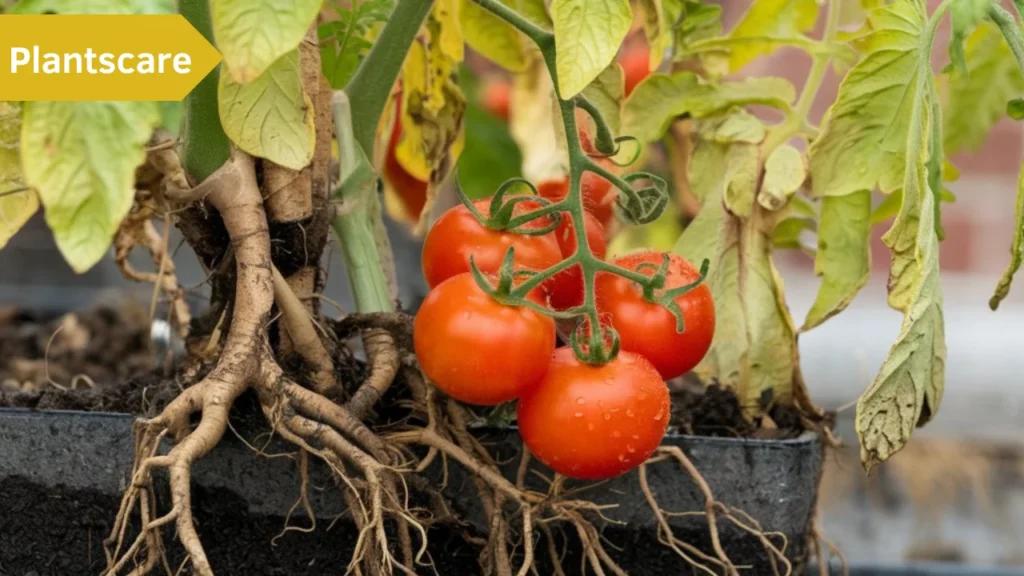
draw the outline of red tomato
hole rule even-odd
[[[586,172],[582,178],[581,189],[585,209],[596,217],[603,226],[608,226],[613,216],[613,206],[617,196],[617,191],[610,182],[592,172]],[[569,188],[568,176],[560,180],[549,180],[540,183],[537,188],[540,195],[552,201],[559,201],[567,196]],[[606,159],[600,159],[596,161],[607,169],[611,170],[615,168],[614,163]]]
[[[584,284],[582,274],[582,269],[578,264],[553,276],[550,288],[550,304],[557,310],[563,310],[581,305],[584,300]],[[587,243],[592,253],[600,259],[604,259],[606,254],[606,246],[603,227],[591,213],[585,213],[585,227],[587,238]],[[564,212],[562,222],[555,232],[563,257],[568,258],[576,252],[577,246],[575,227],[569,214]]]
[[[481,103],[484,110],[493,115],[507,122],[510,117],[510,104],[512,87],[511,83],[506,80],[495,79],[487,82],[483,88],[481,96]]]
[[[667,309],[644,298],[640,287],[625,278],[607,273],[599,273],[596,278],[595,287],[596,304],[603,318],[607,318],[620,336],[621,349],[646,356],[666,380],[679,376],[692,369],[700,362],[710,347],[715,327],[715,310],[710,290],[705,283],[674,299],[684,316],[685,330],[681,333],[676,332],[676,319]],[[670,260],[665,289],[672,289],[691,283],[699,277],[699,270],[679,255],[669,253]],[[640,263],[649,263],[657,267],[663,262],[664,252],[644,251],[614,259],[613,263],[633,271]],[[646,268],[639,272],[650,277],[655,270]]]
[[[625,94],[628,96],[638,84],[646,78],[651,73],[650,66],[650,49],[645,45],[641,45],[623,52],[619,58],[619,62],[624,69],[625,87]]]
[[[555,327],[552,319],[527,308],[502,305],[482,291],[471,274],[465,273],[446,280],[431,291],[422,304],[414,320],[414,349],[423,372],[444,392],[459,401],[480,405],[495,405],[515,399],[526,389],[537,384],[547,369],[555,344]]]
[[[665,433],[669,417],[670,401],[667,387],[651,363],[641,356],[621,351],[613,361],[601,366],[588,365],[578,360],[570,347],[555,350],[544,378],[520,396],[517,411],[519,429],[524,442],[532,454],[549,467],[563,475],[584,479],[602,479],[617,476],[643,463],[658,446]]]
[[[424,241],[422,261],[423,270],[428,286],[433,288],[452,276],[470,271],[469,260],[471,254],[477,266],[482,272],[496,274],[509,246],[515,246],[515,261],[517,269],[540,270],[550,267],[562,259],[557,241],[553,235],[532,236],[519,234],[508,231],[493,231],[480,224],[468,209],[461,204],[444,213],[431,228]],[[489,199],[473,202],[478,211],[485,215],[489,214]],[[525,201],[516,205],[516,213],[524,212],[536,207],[536,203]],[[542,218],[525,225],[536,229],[543,228],[545,224]]]
[[[395,112],[396,116],[388,146],[384,169],[385,176],[398,195],[408,216],[414,219],[418,219],[425,205],[427,192],[427,182],[420,180],[405,170],[397,159],[396,148],[400,140],[402,132],[401,119],[401,98],[399,94],[396,101]]]

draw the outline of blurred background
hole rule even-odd
[[[909,562],[948,561],[975,566],[1024,566],[1024,384],[1024,287],[1019,285],[996,313],[989,310],[987,302],[1009,258],[1018,175],[1024,155],[1024,126],[1004,119],[977,150],[959,153],[952,159],[962,176],[948,185],[958,198],[955,204],[944,204],[943,221],[948,237],[940,246],[948,352],[946,391],[940,413],[892,461],[867,475],[860,466],[852,424],[854,401],[871,382],[899,328],[901,316],[886,305],[885,285],[890,257],[879,239],[887,226],[876,227],[873,251],[873,277],[847,311],[800,338],[803,370],[815,401],[825,408],[839,410],[838,431],[848,447],[830,454],[821,498],[820,529],[856,564],[900,564]],[[110,258],[83,275],[75,275],[62,259],[39,214],[0,253],[0,320],[19,309],[55,314],[103,305],[118,307],[137,306],[144,316],[153,295],[152,287],[126,282]],[[460,178],[486,188],[516,171],[519,158],[502,121],[484,111],[477,101],[478,81],[494,73],[483,60],[470,58],[464,73],[470,105],[466,116],[467,146],[459,167]],[[813,301],[818,285],[811,256],[796,251],[780,252],[776,259],[785,279],[787,299],[794,317],[801,320]],[[419,270],[419,243],[408,226],[389,218],[405,306],[413,309],[425,293]],[[811,62],[801,51],[783,49],[748,66],[745,74],[785,76],[800,88]],[[198,311],[209,293],[198,262],[177,234],[171,233],[179,282],[188,289],[189,304]],[[681,225],[672,218],[646,230],[626,231],[613,247],[650,243],[670,248]],[[336,246],[326,253],[332,265],[325,295],[349,309],[351,302]],[[811,116],[817,121],[835,96],[838,78],[831,70]],[[722,0],[726,27],[743,13],[749,0]],[[153,269],[148,255],[135,254],[133,260],[139,269]],[[945,45],[936,47],[936,62],[945,62]]]

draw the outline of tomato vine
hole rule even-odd
[[[599,272],[621,276],[635,283],[642,289],[645,299],[665,306],[676,318],[677,332],[685,331],[684,317],[675,299],[698,286],[707,276],[708,260],[702,263],[698,281],[670,290],[663,290],[669,263],[668,255],[651,276],[603,260],[595,255],[588,243],[584,220],[586,211],[581,184],[585,173],[592,172],[610,183],[621,192],[616,203],[621,216],[632,223],[643,224],[657,220],[669,201],[666,181],[653,173],[636,172],[620,178],[596,162],[584,148],[579,134],[576,113],[577,107],[587,113],[596,125],[595,145],[598,158],[616,155],[622,143],[633,140],[629,136],[615,138],[598,108],[582,95],[564,99],[558,85],[554,34],[537,26],[497,0],[472,0],[525,34],[539,49],[546,67],[552,79],[565,134],[569,165],[569,187],[567,196],[555,202],[542,202],[541,207],[515,218],[511,217],[514,204],[523,201],[520,196],[503,203],[505,194],[514,184],[525,183],[536,198],[541,197],[532,183],[518,179],[508,181],[495,193],[490,216],[485,218],[473,208],[470,199],[460,193],[462,201],[485,226],[514,230],[533,220],[554,216],[552,225],[526,233],[538,234],[558,226],[558,214],[565,214],[579,225],[573,227],[577,247],[575,253],[545,270],[524,273],[530,277],[516,285],[512,277],[520,273],[513,271],[514,247],[510,247],[500,271],[498,284],[494,287],[472,260],[470,266],[480,287],[503,303],[527,307],[557,319],[585,318],[585,322],[570,334],[570,342],[579,359],[589,364],[603,364],[615,359],[619,348],[619,337],[613,326],[602,324],[595,297],[595,277]],[[565,311],[557,311],[528,299],[527,295],[559,273],[575,265],[582,269],[583,303]],[[632,187],[637,181],[649,181],[649,185],[639,188]],[[586,344],[579,341],[581,331],[585,332]]]

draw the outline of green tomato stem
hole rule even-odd
[[[1013,16],[997,4],[994,4],[989,7],[988,13],[991,20],[997,25],[1007,42],[1022,71],[1024,71],[1024,41],[1018,24]]]

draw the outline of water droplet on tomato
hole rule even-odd
[[[593,431],[594,429],[595,428],[593,423],[588,423],[588,431]]]
[[[611,415],[607,412],[603,414],[603,418],[607,421],[611,419]]]
[[[576,418],[581,418],[583,417],[583,413],[581,412],[576,412],[575,415]]]
[[[635,447],[631,444],[627,444],[626,448],[629,453],[634,453],[635,451]]]
[[[635,440],[640,440],[640,436],[637,434],[633,434],[632,437]]]
[[[626,462],[626,458],[625,454],[619,454],[618,456],[618,460],[621,462],[625,463]]]
[[[620,438],[621,436],[621,432],[617,430],[615,430],[614,432],[613,430],[612,436],[615,438]]]
[[[630,417],[634,417],[635,415],[634,411],[631,409],[627,409],[626,412],[627,416]]]
[[[585,398],[581,396],[582,397],[577,397],[576,402],[576,403],[580,405],[584,405],[586,402]]]

